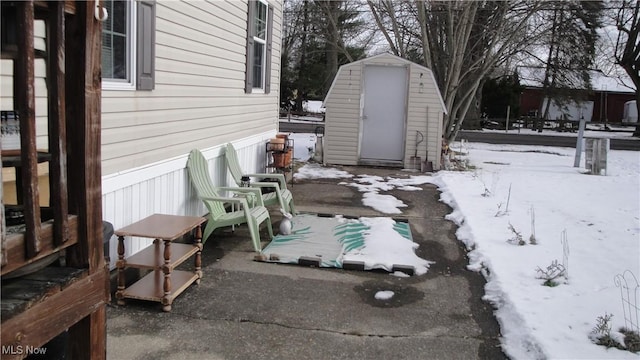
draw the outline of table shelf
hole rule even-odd
[[[163,288],[164,284],[164,273],[159,270],[154,270],[132,285],[124,290],[123,296],[126,298],[149,301],[162,302],[165,297]],[[194,282],[199,279],[198,275],[189,271],[175,270],[171,272],[171,279],[172,289],[167,299],[170,303]]]
[[[161,270],[164,265],[164,248],[160,245],[161,241],[156,240],[153,244],[147,247],[141,251],[127,258],[125,266],[135,268],[146,269]],[[174,269],[199,251],[198,246],[186,244],[171,244],[171,253],[169,267],[170,271]]]

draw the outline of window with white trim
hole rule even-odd
[[[135,10],[133,1],[119,0],[107,0],[102,2],[108,13],[108,18],[103,22],[102,41],[102,79],[104,87],[125,89],[129,88],[133,89],[134,85],[133,71],[132,66],[135,62],[135,53],[133,49],[135,45],[135,39],[132,35],[132,29],[134,29]]]
[[[155,1],[113,0],[102,0],[101,5],[108,11],[108,18],[103,22],[102,37],[102,78],[103,88],[109,90],[152,90],[155,85],[154,79],[155,51]]]
[[[273,21],[273,7],[269,5],[263,0],[250,0],[248,9],[247,50],[245,89],[245,93],[270,93],[271,54]]]

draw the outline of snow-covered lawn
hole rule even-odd
[[[350,174],[309,164],[304,165],[295,176],[301,177],[328,176],[342,177],[345,186],[354,186],[363,192],[363,203],[388,214],[403,210],[399,200],[384,192],[391,187],[415,191],[415,185],[431,182],[442,190],[441,199],[454,209],[447,217],[459,225],[456,235],[469,249],[469,270],[482,272],[486,279],[485,298],[496,307],[495,314],[501,326],[503,350],[513,359],[605,359],[638,358],[640,354],[596,345],[589,339],[599,317],[611,314],[612,336],[619,337],[617,331],[622,327],[638,326],[637,307],[625,315],[619,287],[614,279],[626,271],[634,306],[638,294],[637,284],[630,274],[640,279],[640,152],[610,150],[606,176],[586,175],[584,169],[573,167],[575,150],[570,148],[466,143],[451,146],[456,150],[462,149],[465,155],[458,155],[460,160],[467,160],[470,166],[469,171],[441,171],[432,176],[414,175],[409,182],[368,177],[353,178]],[[294,134],[297,146],[303,148],[313,147],[314,137],[307,134]],[[564,275],[553,279],[557,286],[544,286],[545,279],[564,269]],[[309,155],[295,149],[301,160],[307,160]]]
[[[469,268],[484,273],[487,279],[486,298],[497,307],[496,315],[501,325],[505,352],[514,358],[573,358],[638,358],[632,353],[595,345],[588,338],[595,325],[597,317],[613,313],[611,322],[615,331],[626,324],[619,290],[614,281],[615,276],[628,270],[640,277],[640,153],[628,151],[609,151],[607,176],[585,175],[583,169],[573,168],[575,149],[471,143],[466,146],[466,157],[475,170],[464,172],[441,172],[433,178],[443,193],[441,198],[455,210],[448,217],[460,225],[456,235],[471,250]],[[555,261],[565,266],[568,276],[559,278],[556,287],[543,286],[542,274],[537,269],[545,270]],[[512,245],[517,236],[517,231],[526,245]],[[534,233],[536,246],[529,243]]]

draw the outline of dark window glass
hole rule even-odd
[[[253,73],[253,88],[263,88],[263,70],[264,48],[264,44],[259,43],[255,42],[254,45],[254,50]]]
[[[129,16],[128,11],[129,7],[127,1],[115,0],[105,0],[102,5],[107,9],[109,14],[108,19],[103,23],[102,46],[102,75],[103,79],[129,80],[129,72],[127,68],[129,55],[128,51],[127,30],[128,18]]]

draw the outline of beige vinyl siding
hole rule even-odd
[[[40,58],[36,58],[34,62],[35,88],[36,142],[36,147],[40,150],[48,151],[48,128],[47,115],[48,117],[47,98],[48,94],[46,86],[46,63],[44,59]],[[13,85],[14,65],[13,60],[7,59],[0,59],[0,110],[7,111],[15,110],[13,96],[14,90]],[[34,24],[34,49],[46,51],[46,42],[45,38],[46,30],[44,21],[40,20],[36,20]],[[15,169],[3,167],[1,178],[3,182],[15,182]],[[48,173],[48,162],[38,164],[38,172],[40,176],[46,176]],[[13,184],[8,184],[7,188],[12,188]],[[42,205],[48,205],[48,199]]]
[[[407,111],[407,140],[405,156],[405,167],[411,167],[410,157],[416,154],[423,160],[431,161],[435,165],[439,163],[441,147],[441,128],[438,114],[442,112],[437,85],[433,80],[431,74],[413,63],[410,67],[408,110]],[[416,131],[420,131],[424,138],[419,145],[416,153]]]
[[[210,148],[224,143],[277,129],[280,68],[281,2],[269,1],[274,8],[271,90],[269,94],[244,94],[244,87],[248,5],[246,1],[168,1],[156,3],[156,58],[155,89],[151,91],[103,91],[102,110],[102,172],[106,175],[183,155],[195,148]]]
[[[40,58],[36,58],[34,63],[35,87],[36,145],[38,149],[44,150],[48,150],[47,100],[46,75],[46,64],[45,59]],[[0,110],[14,110],[13,97],[13,60],[3,59],[0,62]],[[37,50],[46,51],[46,27],[43,20],[36,20],[34,24],[34,48]]]
[[[362,68],[357,64],[341,66],[330,92],[326,100],[326,109],[325,118],[334,120],[325,123],[325,148],[324,163],[333,164],[355,165],[358,163],[359,145],[360,111],[361,89],[361,76]]]

